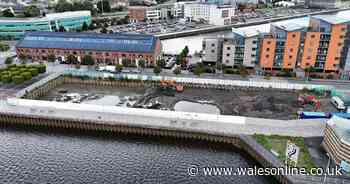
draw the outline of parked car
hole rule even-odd
[[[343,100],[342,100],[338,97],[337,96],[333,96],[331,99],[331,103],[339,110],[343,110],[342,111],[346,110],[345,104],[344,104]]]

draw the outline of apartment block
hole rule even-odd
[[[294,24],[290,24],[286,25],[271,25],[270,33],[265,35],[262,42],[260,58],[260,66],[265,69],[283,69],[292,70],[296,67],[299,57],[299,50],[304,30],[307,28]]]
[[[258,64],[259,55],[260,33],[259,31],[253,30],[248,30],[244,31],[237,29],[233,29],[233,33],[232,38],[230,38],[226,41],[224,41],[223,48],[222,63],[228,66],[234,67],[235,66],[243,65],[247,67],[253,68],[254,67]]]

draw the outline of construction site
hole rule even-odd
[[[72,103],[82,103],[102,105],[119,106],[133,108],[142,108],[166,110],[217,114],[276,119],[281,119],[285,120],[298,118],[298,112],[305,111],[318,112],[335,112],[338,110],[330,103],[330,95],[326,93],[318,94],[308,90],[281,90],[270,88],[246,88],[242,87],[235,89],[227,89],[189,87],[177,83],[173,80],[160,80],[156,85],[142,84],[131,87],[129,86],[114,86],[92,85],[73,82],[65,82],[51,89],[46,93],[35,99],[52,101],[56,101]]]

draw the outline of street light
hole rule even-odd
[[[322,183],[325,184],[326,183],[327,175],[329,173],[327,173],[329,169],[330,163],[330,156],[327,152],[326,156],[327,154],[328,160],[326,168],[326,172],[324,173],[325,175],[324,174],[324,179]]]

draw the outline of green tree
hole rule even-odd
[[[27,61],[27,56],[26,55],[21,53],[22,54],[18,54],[20,55],[18,56],[20,61],[21,61],[22,64],[25,64]]]
[[[198,76],[200,76],[203,72],[204,74],[204,66],[200,63],[198,64],[197,64],[194,70],[194,74]]]
[[[108,32],[108,30],[104,27],[103,27],[100,32],[104,34],[107,34]]]
[[[33,5],[29,6],[27,6],[24,8],[24,12],[23,12],[25,17],[36,17],[40,15],[40,9],[37,7]]]
[[[163,59],[159,59],[156,61],[156,65],[160,67],[160,68],[164,68],[166,64],[165,60]]]
[[[174,69],[173,72],[176,76],[177,75],[181,74],[181,69],[182,68],[178,67]]]
[[[24,80],[23,76],[19,75],[15,75],[17,76],[12,76],[12,80],[15,84],[19,85],[17,84],[21,84],[25,81]]]
[[[10,46],[8,44],[4,43],[0,43],[0,52],[8,51],[10,48]]]
[[[118,63],[115,67],[116,72],[120,73],[123,69],[123,65],[119,64]]]
[[[153,72],[157,75],[159,75],[161,71],[161,67],[159,66],[155,66],[153,70]]]
[[[111,8],[110,4],[108,0],[100,0],[102,1],[98,1],[97,6],[97,7],[99,11],[100,12],[102,13],[107,12],[111,12]]]
[[[13,58],[11,57],[7,57],[5,61],[5,64],[8,65],[12,64],[13,62]]]
[[[126,67],[130,66],[130,60],[128,58],[124,57],[123,59],[122,57],[122,64],[125,68]]]
[[[138,66],[142,68],[143,70],[146,66],[146,64],[145,60],[141,59],[138,61]]]
[[[66,31],[65,27],[61,25],[60,27],[59,25],[59,29],[58,32],[66,32]]]
[[[71,11],[73,10],[73,5],[65,0],[59,0],[54,8],[56,12],[60,12]]]
[[[14,13],[9,9],[6,9],[2,11],[2,16],[7,17],[15,17]]]
[[[86,22],[83,22],[82,27],[82,31],[87,31],[89,27],[88,26]]]
[[[94,58],[90,55],[84,55],[81,62],[82,65],[87,65],[91,66],[95,64],[95,62]]]
[[[55,62],[56,58],[54,54],[50,54],[49,56],[48,54],[47,60],[48,62],[53,63]]]
[[[67,56],[67,62],[70,64],[77,64],[78,62],[78,61],[77,57],[71,54]]]

